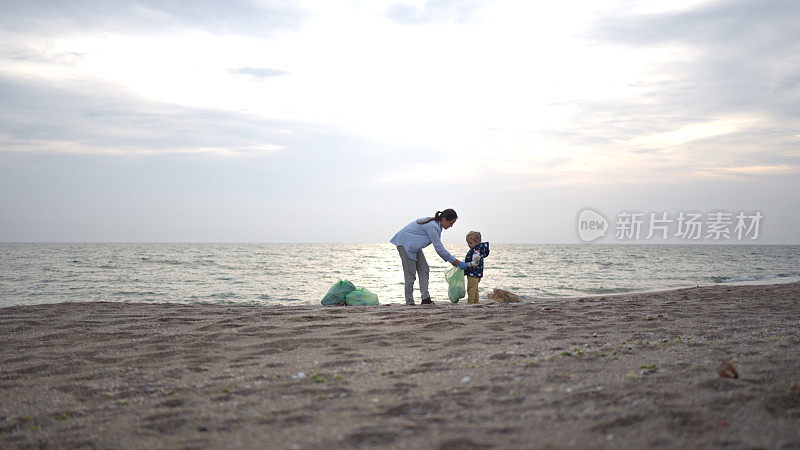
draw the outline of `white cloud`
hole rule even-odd
[[[633,139],[628,143],[634,146],[662,148],[669,148],[695,141],[724,135],[742,131],[759,124],[763,121],[757,117],[729,117],[731,118],[720,119],[698,123],[693,123],[682,126],[674,130],[664,132],[647,134]]]
[[[216,147],[206,146],[190,146],[160,147],[156,148],[145,146],[116,146],[110,147],[94,145],[75,141],[44,139],[31,139],[21,140],[12,138],[8,136],[0,136],[0,152],[19,152],[24,153],[31,152],[47,154],[78,154],[101,155],[166,155],[170,154],[191,155],[238,156],[260,156],[273,154],[285,150],[284,146],[266,144],[247,146]]]
[[[657,41],[641,47],[596,38],[590,31],[598,19],[622,14],[625,18],[675,16],[710,4],[695,0],[676,2],[555,2],[547,3],[493,2],[474,6],[470,20],[461,20],[430,2],[405,3],[423,15],[411,26],[391,21],[392,1],[347,3],[308,0],[300,5],[311,14],[304,18],[302,28],[290,27],[265,35],[232,32],[232,28],[193,27],[191,21],[150,35],[130,31],[93,33],[70,29],[59,36],[5,32],[0,39],[6,50],[1,71],[5,76],[48,80],[54,86],[90,81],[117,87],[147,101],[248,115],[264,120],[279,120],[327,127],[340,133],[394,145],[429,149],[429,160],[408,171],[389,170],[381,179],[432,179],[430,171],[470,167],[459,160],[476,161],[494,173],[568,183],[608,179],[608,173],[623,173],[636,164],[645,172],[665,165],[664,154],[642,154],[639,149],[668,150],[670,166],[707,164],[688,148],[689,144],[749,130],[769,121],[757,113],[698,114],[673,109],[659,116],[671,99],[663,96],[664,87],[686,84],[686,68],[702,65],[706,53],[687,42]],[[632,105],[629,111],[595,111],[591,105]],[[243,67],[259,76],[241,76]],[[777,68],[784,72],[795,68],[784,64]]]
[[[717,168],[714,172],[722,174],[760,175],[781,175],[800,172],[800,167],[791,165],[784,164],[780,165],[767,165],[751,166],[731,167]]]
[[[393,214],[413,216],[443,206],[473,205],[478,216],[496,217],[498,228],[518,227],[522,236],[530,236],[529,220],[508,221],[506,211],[528,209],[530,216],[556,208],[572,218],[571,205],[595,200],[612,206],[637,197],[643,207],[661,201],[681,207],[725,201],[734,209],[744,200],[755,208],[767,200],[796,224],[795,192],[800,161],[798,150],[798,6],[793,2],[734,0],[523,2],[507,0],[453,3],[433,0],[332,2],[303,0],[298,6],[273,2],[200,2],[35,0],[0,5],[0,171],[9,186],[30,183],[7,198],[22,231],[38,205],[48,205],[49,193],[61,174],[89,174],[63,176],[64,198],[85,198],[96,189],[95,172],[107,175],[100,184],[119,186],[113,197],[148,204],[151,198],[178,192],[181,201],[164,198],[164,211],[214,196],[232,212],[261,209],[270,224],[276,210],[311,225],[322,215],[334,225],[318,236],[376,236],[381,239],[394,217],[354,223],[345,211],[368,205],[372,216],[382,216],[386,203],[397,206]],[[277,229],[275,239],[314,239],[318,231]],[[71,218],[87,230],[95,226],[81,218],[89,208],[76,208],[54,219]],[[19,172],[15,161],[27,161],[27,172]],[[134,181],[145,194],[129,188]]]

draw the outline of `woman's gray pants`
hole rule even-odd
[[[414,305],[414,300],[413,293],[416,274],[419,274],[419,283],[421,299],[431,298],[428,291],[429,273],[429,267],[422,250],[418,251],[416,255],[417,262],[408,257],[405,249],[401,246],[396,246],[401,258],[404,275],[405,293],[406,305]]]

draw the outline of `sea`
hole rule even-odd
[[[0,243],[0,307],[65,302],[146,302],[191,304],[316,305],[337,280],[346,280],[377,294],[381,303],[403,303],[403,276],[397,248],[390,244],[226,243]],[[492,244],[479,290],[482,299],[494,288],[505,289],[528,299],[610,295],[719,284],[750,284],[800,281],[800,245],[674,245]],[[431,246],[424,252],[430,265],[430,292],[435,302],[448,302],[444,274],[451,266],[440,259]],[[468,249],[465,245],[445,245],[453,255],[462,260]]]

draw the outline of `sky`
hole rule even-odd
[[[552,2],[488,1],[290,1],[33,0],[0,2],[0,241],[183,242],[385,242],[408,222],[449,207],[458,211],[459,221],[442,235],[444,242],[462,243],[468,230],[480,230],[487,241],[517,243],[577,243],[576,216],[589,206],[613,220],[621,211],[666,212],[673,218],[683,211],[763,214],[758,244],[798,244],[800,216],[800,5],[797,1],[603,0]]]

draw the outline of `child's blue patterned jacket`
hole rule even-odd
[[[484,266],[483,259],[489,255],[489,242],[483,242],[473,247],[475,248],[469,250],[465,257],[464,261],[468,263],[472,260],[473,256],[477,251],[481,258],[479,262],[476,267],[470,267],[464,271],[465,275],[473,277],[483,277],[483,270]]]

